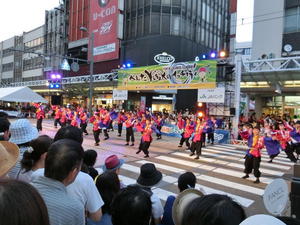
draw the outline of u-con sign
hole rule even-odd
[[[162,53],[162,54],[155,55],[154,60],[156,63],[161,64],[171,64],[175,62],[175,58],[173,56],[166,53]]]

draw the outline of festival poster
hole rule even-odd
[[[117,37],[119,8],[118,10],[118,0],[90,0],[90,14],[89,33],[94,33],[94,45],[93,54],[95,62],[111,60],[119,58],[119,41]]]
[[[142,67],[138,67],[129,69],[125,69],[119,70],[118,75],[118,89],[123,90],[149,90],[172,89],[199,89],[216,88],[217,61],[213,60],[204,60],[206,61],[194,62],[188,62],[176,63],[169,65],[157,65]]]

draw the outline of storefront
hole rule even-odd
[[[300,115],[300,96],[274,96],[276,97],[272,97],[266,98],[265,105],[263,108],[263,113],[268,114],[273,114],[280,115],[287,114],[291,116],[292,117]]]

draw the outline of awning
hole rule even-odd
[[[10,88],[0,88],[0,101],[15,102],[28,102],[37,103],[39,102],[44,103],[48,103],[48,101],[41,96],[30,89],[31,88],[25,87],[14,87]]]

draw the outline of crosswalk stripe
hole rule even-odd
[[[220,163],[224,163],[224,165],[232,167],[244,169],[244,165],[242,164],[235,163],[229,162],[222,160],[220,160],[214,161],[219,164]],[[282,172],[276,171],[263,168],[260,168],[260,171],[267,174],[278,176],[282,176],[285,174]],[[178,155],[179,155],[183,157],[189,157],[188,154],[182,153],[173,153],[171,154]],[[199,163],[197,167],[198,167],[205,170],[205,166],[204,164],[204,169],[200,163]],[[216,169],[215,167],[208,166],[211,168],[209,171]],[[164,160],[172,162],[171,159],[166,159]],[[176,158],[176,160],[180,165],[180,161],[182,160],[177,160]],[[174,162],[176,161],[174,160],[173,160]],[[163,159],[162,157],[161,159]],[[188,162],[187,160],[186,162]],[[188,165],[187,163],[186,165]]]
[[[197,176],[197,178],[204,181],[213,183],[231,188],[251,193],[255,195],[259,195],[262,196],[264,192],[264,190],[246,185],[240,184],[233,182],[217,178],[205,175],[199,175],[201,176]]]
[[[166,201],[168,197],[168,196],[173,195],[173,196],[177,196],[177,194],[169,191],[163,190],[165,189],[157,188],[153,188],[152,191],[155,195],[156,194],[161,200]]]
[[[250,199],[245,198],[237,195],[232,194],[222,191],[208,187],[205,186],[197,183],[195,188],[200,190],[203,189],[206,195],[207,194],[217,194],[226,195],[230,197],[236,201],[241,205],[247,208],[248,207],[254,203],[254,201]]]
[[[246,152],[236,151],[234,151],[234,152],[230,150],[231,151],[224,151],[224,149],[215,147],[211,147],[213,148],[202,148],[205,150],[212,152],[219,153],[227,155],[232,155],[244,157],[244,156]],[[284,157],[279,156],[275,158],[274,161],[279,163],[282,164],[291,166],[295,163],[292,162],[288,159]],[[265,159],[270,159],[268,155],[262,155],[262,158]]]
[[[214,168],[216,169],[211,170],[211,172],[219,173],[222,174],[235,177],[240,178],[245,175],[244,173],[236,171],[237,170],[233,170],[218,168]],[[268,184],[272,182],[274,180],[265,177],[261,177],[261,182],[264,183]],[[189,156],[187,154],[183,153],[172,153],[175,155],[188,158]],[[249,180],[254,180],[254,178],[250,178]],[[221,161],[224,162],[229,163],[231,162]],[[220,161],[222,160],[217,160]],[[202,168],[201,166],[200,168]],[[219,165],[219,162],[218,163]]]
[[[141,164],[149,163],[153,163],[157,168],[166,170],[177,173],[181,173],[185,172],[185,170],[178,168],[174,167],[161,164],[157,163],[144,160],[139,160],[141,161],[136,161],[136,163]]]

